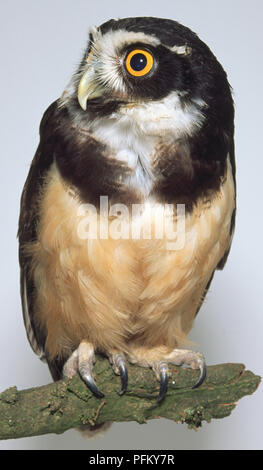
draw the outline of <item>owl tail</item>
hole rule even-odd
[[[76,430],[79,431],[84,439],[95,439],[100,436],[102,436],[108,431],[112,424],[111,422],[107,422],[99,424],[98,424],[94,426],[86,425],[79,426]]]

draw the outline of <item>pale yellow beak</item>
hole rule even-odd
[[[81,107],[85,112],[87,108],[87,101],[96,98],[101,97],[105,90],[104,89],[101,85],[97,83],[93,67],[89,67],[82,77],[79,83],[78,90],[78,100]]]

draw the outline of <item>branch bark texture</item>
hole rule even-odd
[[[254,392],[262,379],[249,371],[245,371],[245,365],[228,363],[208,367],[206,381],[197,389],[190,389],[197,379],[199,372],[189,369],[170,366],[171,375],[166,398],[160,405],[156,401],[159,385],[152,371],[132,365],[128,365],[129,379],[129,385],[128,390],[124,396],[119,396],[120,384],[120,378],[115,376],[107,360],[101,358],[97,358],[94,372],[99,389],[105,393],[105,398],[99,400],[93,396],[79,376],[35,388],[18,391],[16,387],[12,387],[0,394],[0,439],[10,439],[40,435],[51,433],[62,433],[69,429],[85,424],[93,426],[105,422],[111,421],[115,422],[132,421],[145,424],[149,419],[164,418],[170,419],[176,422],[185,423],[190,427],[197,428],[205,421],[209,422],[213,418],[223,418],[230,415],[239,399]]]

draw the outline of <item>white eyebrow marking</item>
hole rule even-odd
[[[175,45],[171,47],[165,46],[166,47],[173,52],[177,53],[179,55],[191,55],[192,51],[192,48],[187,45],[179,46]]]

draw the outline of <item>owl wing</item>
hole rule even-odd
[[[228,256],[230,252],[233,234],[234,234],[235,225],[236,211],[236,207],[235,207],[232,213],[230,227],[230,242],[229,246],[226,250],[222,258],[218,264],[216,268],[216,269],[221,270],[223,269],[226,263]],[[235,194],[236,196],[236,170],[235,157],[235,153],[234,138],[232,137],[229,153],[229,155],[232,171],[233,180],[234,184]]]
[[[236,211],[236,207],[235,207],[232,214],[231,218],[230,229],[230,243],[225,252],[223,256],[217,265],[211,276],[208,283],[207,284],[202,297],[202,301],[199,306],[195,314],[195,318],[198,313],[200,309],[208,291],[214,276],[215,271],[218,270],[223,270],[224,267],[226,263],[230,252],[233,234],[234,234],[235,224]],[[235,189],[235,194],[236,192],[236,176],[235,178],[236,171],[235,158],[234,139],[232,138],[230,151],[229,152],[230,161],[232,169],[233,180]]]
[[[34,312],[34,292],[35,288],[32,273],[32,260],[28,246],[37,240],[38,210],[38,204],[40,192],[44,181],[45,174],[50,167],[54,159],[53,144],[54,127],[56,120],[57,101],[55,101],[45,112],[41,121],[40,128],[40,142],[31,165],[23,190],[21,198],[20,212],[18,232],[19,246],[20,280],[20,287],[23,317],[28,339],[33,350],[41,359],[45,359],[44,350],[46,335],[36,323]]]

